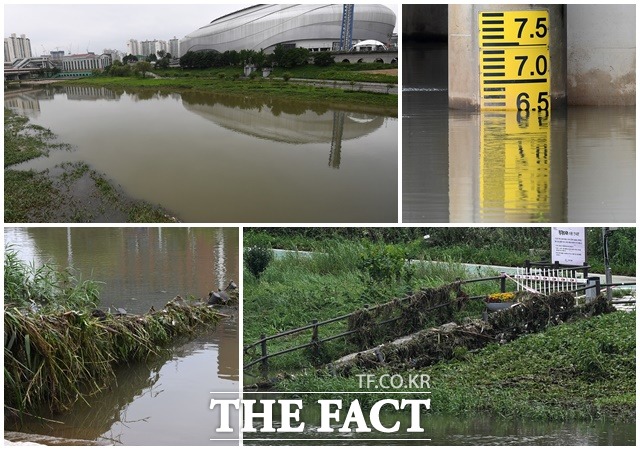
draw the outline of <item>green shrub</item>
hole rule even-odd
[[[247,267],[257,280],[263,272],[264,272],[272,260],[273,258],[273,252],[269,249],[258,246],[254,246],[244,251],[244,260]]]
[[[291,73],[287,72],[285,72],[282,76],[284,80],[285,81],[289,81],[289,80],[291,77]]]
[[[322,52],[316,53],[313,55],[313,59],[314,65],[324,67],[332,65],[334,62],[334,57],[328,52],[324,51]]]
[[[386,245],[370,246],[367,251],[361,255],[361,262],[360,267],[374,282],[391,282],[400,281],[410,276],[409,271],[405,264],[406,255],[403,249],[392,245]]]

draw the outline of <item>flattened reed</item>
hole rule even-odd
[[[221,316],[213,309],[205,305],[191,306],[169,302],[163,310],[139,316],[115,316],[108,314],[95,317],[91,312],[73,310],[48,314],[37,314],[6,304],[4,312],[4,345],[5,409],[19,413],[33,413],[45,407],[52,412],[59,412],[67,409],[79,399],[85,400],[89,396],[105,389],[115,380],[115,367],[119,364],[142,360],[156,354],[175,337],[194,332],[199,325],[215,324]]]

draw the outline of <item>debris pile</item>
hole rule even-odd
[[[349,318],[348,331],[359,330],[361,332],[350,334],[350,341],[360,348],[369,348],[377,342],[391,339],[421,329],[430,324],[440,324],[452,320],[454,314],[462,308],[468,296],[461,291],[459,282],[438,288],[432,288],[424,289],[403,299],[396,299],[372,308],[359,310]]]
[[[214,324],[223,316],[207,305],[188,305],[171,301],[161,310],[142,315],[121,314],[115,315],[108,313],[96,314],[96,311],[70,311],[46,315],[25,311],[5,304],[4,319],[5,414],[8,410],[15,413],[30,412],[46,405],[52,412],[64,411],[79,399],[106,389],[115,378],[114,369],[116,365],[146,358],[157,353],[175,337],[194,332],[199,325]]]
[[[583,305],[577,305],[574,297],[568,293],[558,293],[547,296],[527,294],[520,295],[513,307],[493,313],[487,322],[478,319],[469,321],[464,324],[449,323],[412,334],[368,350],[345,356],[331,365],[331,372],[343,376],[349,376],[353,370],[372,370],[382,367],[390,367],[396,370],[407,370],[425,367],[443,360],[450,360],[469,351],[481,348],[491,343],[505,343],[525,334],[539,332],[550,326],[583,318],[612,312],[616,310],[604,296],[600,296],[593,302]]]

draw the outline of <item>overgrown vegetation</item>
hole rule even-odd
[[[249,273],[249,268],[245,266],[243,307],[244,323],[244,342],[248,344],[259,339],[261,334],[269,335],[310,324],[314,319],[321,321],[360,310],[366,305],[372,307],[426,288],[439,288],[469,275],[459,263],[417,265],[409,270],[399,269],[393,258],[381,257],[385,250],[378,245],[361,242],[332,242],[324,247],[323,251],[312,254],[287,254],[273,260],[258,279]],[[312,355],[307,358],[300,358],[301,352],[276,357],[268,363],[275,370],[309,367],[319,360]],[[358,349],[349,339],[343,338],[323,344],[323,360],[327,361]],[[310,332],[288,339],[269,342],[269,353],[310,341]],[[453,315],[456,320],[468,315],[478,317],[483,309],[482,301],[470,301],[465,308]],[[478,284],[468,286],[467,293],[471,296],[493,292],[499,289],[497,283],[484,285]],[[344,332],[348,327],[345,321],[321,327],[320,338]],[[252,351],[246,362],[257,355]]]
[[[4,304],[13,306],[23,310],[27,309],[41,313],[62,312],[72,309],[86,309],[95,308],[99,301],[99,283],[89,280],[81,281],[71,268],[62,270],[50,264],[45,264],[39,267],[21,261],[15,251],[9,247],[5,249],[4,258]]]
[[[245,245],[260,245],[278,248],[298,250],[323,251],[324,247],[334,242],[353,241],[363,241],[385,244],[397,248],[397,252],[405,254],[407,258],[414,259],[439,260],[511,266],[521,266],[525,260],[538,261],[550,259],[550,227],[506,227],[502,228],[486,227],[422,227],[358,228],[354,227],[334,228],[293,228],[249,228],[245,230]],[[636,260],[635,256],[636,240],[635,228],[621,228],[612,232],[609,242],[609,253],[613,274],[634,276],[636,272]],[[592,268],[592,272],[603,273],[602,228],[590,227],[587,231],[587,247],[588,262]]]
[[[134,315],[118,316],[95,309],[99,299],[98,283],[91,281],[80,281],[69,269],[61,271],[48,264],[39,269],[21,262],[11,249],[5,251],[4,331],[5,335],[4,364],[5,396],[5,412],[35,414],[43,407],[54,413],[65,410],[79,400],[87,401],[89,396],[106,389],[115,379],[115,369],[117,365],[136,360],[143,360],[158,353],[176,336],[191,333],[200,325],[216,323],[219,318],[218,312],[206,306],[190,306],[169,302],[163,310],[139,316]]]
[[[260,277],[261,273],[265,271],[267,267],[273,258],[273,254],[271,250],[263,247],[252,247],[244,250],[244,261],[248,269],[257,280]]]
[[[319,344],[269,359],[269,382],[279,391],[302,392],[340,392],[361,390],[357,373],[400,373],[406,379],[411,374],[426,373],[431,376],[432,413],[461,415],[487,413],[508,417],[546,420],[601,419],[618,421],[635,420],[635,314],[615,312],[602,296],[592,305],[576,308],[574,297],[565,293],[550,297],[526,296],[516,298],[524,305],[489,316],[489,323],[480,320],[485,302],[467,298],[499,291],[497,282],[463,285],[464,292],[429,295],[430,303],[426,306],[420,292],[436,292],[457,280],[489,275],[468,272],[457,262],[471,254],[480,264],[501,254],[495,252],[495,238],[504,240],[504,254],[518,266],[531,254],[544,256],[549,240],[549,229],[539,228],[269,228],[244,230],[244,246],[281,247],[299,251],[279,254],[257,279],[244,270],[244,345],[257,341],[262,333],[266,336],[357,311],[349,319],[319,327],[317,337]],[[389,353],[382,346],[376,351],[361,351],[398,336],[404,328],[426,337]],[[313,341],[313,327],[302,333],[267,342],[269,354]],[[385,395],[339,394],[345,402],[358,399],[365,408]],[[635,257],[616,252],[619,267],[629,267],[635,274]],[[619,229],[618,243],[624,246],[635,239],[635,229]],[[353,364],[326,364],[354,352],[361,352]],[[404,260],[422,258],[446,261],[442,264],[406,264]],[[431,303],[451,301],[440,316],[429,311]],[[322,343],[326,337],[356,329],[365,331]],[[246,351],[245,363],[260,357],[260,345]],[[247,370],[262,388],[260,363]],[[589,249],[602,232],[601,228],[588,229]],[[405,303],[398,300],[409,293],[418,293]],[[372,326],[374,322],[390,321],[381,328]],[[443,327],[431,328],[446,322],[456,322]],[[457,253],[446,252],[453,245]],[[313,394],[304,401],[314,402]]]
[[[477,351],[456,351],[452,359],[418,371],[410,369],[399,372],[403,377],[418,373],[430,375],[431,414],[461,415],[492,414],[508,418],[563,421],[576,419],[622,421],[635,421],[636,345],[636,314],[616,312],[547,328],[544,332],[527,335],[503,345],[495,343]],[[335,377],[328,371],[312,371],[282,380],[278,385],[278,390],[295,392],[318,391],[361,391],[357,377]],[[344,401],[359,399],[364,408],[386,394],[377,396],[360,394],[340,394]],[[376,375],[387,373],[387,368],[368,372]]]
[[[4,222],[15,223],[58,222],[173,222],[177,220],[161,208],[142,201],[137,201],[127,198],[121,190],[102,175],[83,163],[63,163],[55,168],[55,175],[47,171],[38,172],[31,170],[26,171],[13,169],[13,165],[41,156],[46,156],[53,149],[69,149],[68,144],[55,143],[55,136],[51,131],[29,123],[27,118],[5,109],[4,161],[5,165],[4,180]]]

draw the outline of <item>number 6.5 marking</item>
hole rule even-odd
[[[530,110],[529,94],[522,92],[517,96],[516,100],[516,104],[517,110],[522,111],[526,111]],[[548,92],[540,92],[538,96],[538,111],[548,111],[550,106],[550,101],[545,97],[548,96]]]

